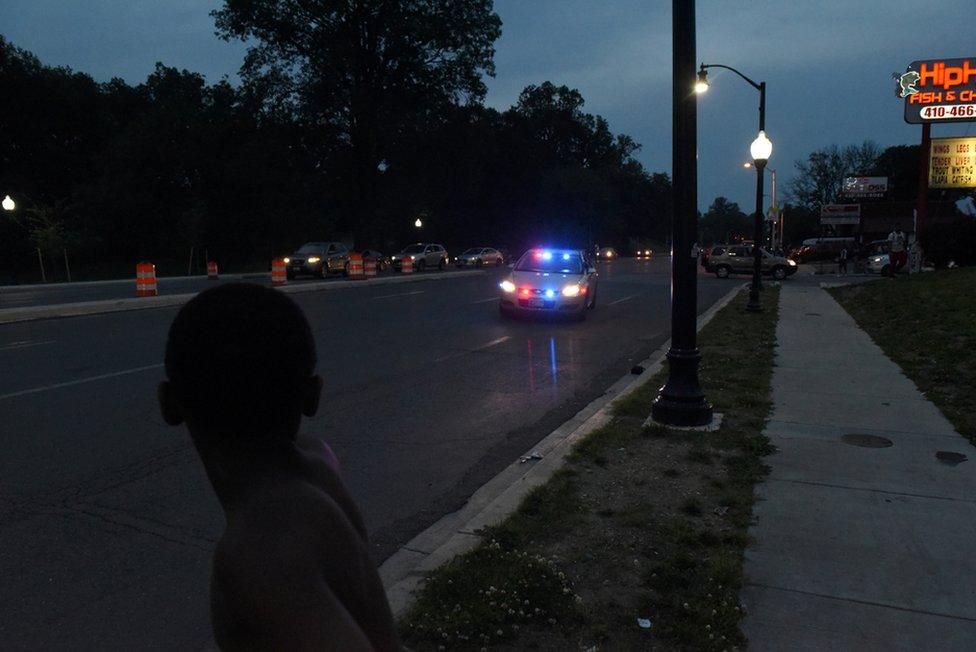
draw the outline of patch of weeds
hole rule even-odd
[[[606,467],[608,463],[608,459],[602,455],[597,455],[593,460],[594,464],[602,467]]]
[[[615,516],[618,523],[626,527],[646,527],[653,517],[654,513],[654,508],[651,504],[643,503],[628,507],[628,508],[618,511]]]
[[[690,516],[701,516],[703,510],[701,501],[695,497],[689,497],[681,504],[681,511]]]
[[[606,453],[611,450],[623,447],[634,440],[634,430],[619,423],[613,422],[595,431],[577,443],[568,457],[570,461],[578,463],[585,462],[599,463],[604,466],[607,462]],[[602,458],[602,463],[596,460]]]
[[[401,623],[401,631],[406,645],[466,647],[496,644],[516,638],[523,627],[554,628],[579,621],[581,600],[567,577],[551,559],[505,548],[497,540],[457,558],[432,573],[415,603]]]
[[[500,524],[488,529],[490,536],[509,549],[524,545],[529,542],[556,537],[570,530],[581,520],[583,513],[575,471],[568,469],[564,469],[555,473],[546,484],[534,490],[526,497],[513,515]]]
[[[744,613],[737,597],[741,584],[741,558],[736,551],[712,547],[707,555],[694,555],[688,552],[680,552],[652,569],[644,578],[649,590],[644,606],[648,613],[655,613],[659,633],[665,637],[680,642],[683,648],[698,650],[721,650],[744,645],[745,638],[737,626]]]

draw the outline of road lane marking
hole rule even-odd
[[[475,353],[483,351],[498,345],[512,338],[509,336],[502,336],[483,345],[470,349],[455,352],[435,359],[434,362],[439,363],[458,358],[471,353]]]
[[[409,292],[393,294],[371,297],[371,299],[382,299],[398,297],[415,295],[425,293],[422,289],[417,291]]]
[[[487,343],[472,350],[474,351],[482,351],[495,346],[508,340],[512,337],[507,335],[498,338]]]
[[[616,300],[606,305],[610,306],[617,305],[617,304],[625,302],[635,298],[641,294],[635,294]]]
[[[493,296],[486,299],[481,300],[473,302],[472,302],[468,305],[477,305],[499,300],[498,297]]]
[[[153,369],[158,369],[164,367],[164,363],[144,366],[122,371],[104,374],[96,376],[29,389],[6,394],[0,395],[0,401],[9,399],[43,392],[87,383],[141,372]]]
[[[14,342],[6,345],[0,346],[0,351],[25,348],[44,345],[56,342],[53,340],[49,341],[37,341],[39,342],[26,341]]]

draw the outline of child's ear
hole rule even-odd
[[[157,396],[162,417],[167,424],[171,426],[176,426],[181,425],[184,421],[184,417],[181,409],[173,394],[172,385],[167,381],[162,381],[157,388]]]
[[[302,404],[302,413],[304,416],[311,417],[317,413],[321,394],[324,383],[323,378],[317,374],[309,378],[307,384],[305,393]]]

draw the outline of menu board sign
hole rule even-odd
[[[931,140],[929,171],[929,188],[971,188],[976,187],[976,137],[957,137],[955,138],[935,138]]]

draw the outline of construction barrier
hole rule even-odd
[[[366,278],[364,271],[364,263],[362,254],[353,252],[349,254],[348,273],[348,277],[352,280],[365,280]]]
[[[377,273],[377,261],[372,257],[364,259],[364,274],[367,279],[376,277]]]
[[[155,265],[148,262],[137,263],[136,270],[136,283],[137,297],[145,297],[158,296],[155,268]]]
[[[207,274],[209,279],[216,280],[219,278],[218,271],[218,267],[216,261],[209,261],[207,264]]]
[[[286,264],[283,259],[274,259],[272,262],[272,270],[271,274],[272,286],[283,286],[287,284]]]
[[[401,270],[403,274],[412,274],[414,270],[413,269],[413,258],[409,255],[404,255],[402,259]]]

